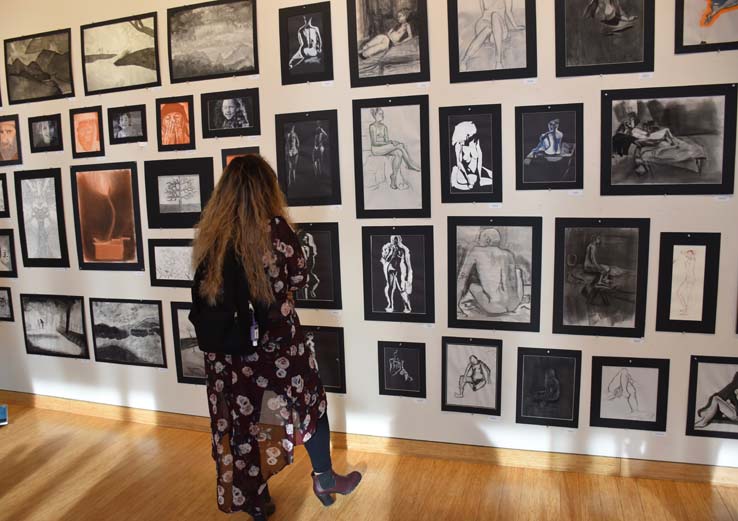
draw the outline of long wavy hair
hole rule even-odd
[[[286,212],[286,201],[279,187],[276,174],[267,162],[260,155],[250,154],[234,158],[225,169],[209,201],[202,212],[193,244],[193,264],[196,269],[202,267],[205,271],[202,276],[199,292],[211,305],[215,304],[223,282],[223,270],[224,258],[229,248],[233,249],[244,270],[250,287],[251,297],[262,303],[272,303],[274,298],[264,266],[264,256],[272,250],[269,222],[274,216],[280,216],[289,222]]]

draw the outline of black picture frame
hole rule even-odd
[[[194,81],[242,76],[255,75],[259,74],[257,19],[257,0],[215,0],[212,1],[176,7],[167,9],[167,39],[168,59],[170,75],[170,82],[173,84]],[[193,75],[182,74],[177,76],[177,70],[175,66],[172,54],[173,50],[172,35],[172,19],[181,13],[241,2],[249,2],[251,9],[252,37],[251,41],[241,43],[241,45],[253,48],[253,66],[240,71],[232,69],[220,72],[215,72]],[[240,43],[236,41],[231,41],[230,43],[234,48]]]
[[[356,208],[357,218],[427,218],[431,217],[430,156],[429,131],[429,99],[427,95],[401,96],[396,97],[353,100],[354,171],[356,192]],[[372,209],[366,207],[364,145],[362,126],[362,110],[367,109],[381,108],[384,113],[385,108],[417,106],[419,111],[420,165],[420,208]],[[389,159],[389,154],[375,155],[370,150],[368,159],[375,158]],[[402,179],[394,181],[389,179],[390,190],[399,191],[398,188],[392,188],[392,182],[401,188]],[[387,185],[386,173],[383,181],[378,180],[374,186]],[[406,169],[400,164],[400,177],[402,177],[402,169]],[[407,180],[408,174],[405,179],[406,185],[412,186]],[[393,169],[391,160],[388,168]]]
[[[0,206],[0,218],[10,218],[10,201],[8,196],[7,175],[4,173],[0,173],[0,196],[2,199],[2,206]]]
[[[81,57],[85,95],[89,96],[107,93],[133,90],[161,86],[161,79],[159,55],[158,21],[157,12],[152,12],[84,25],[80,26],[81,48]],[[106,26],[128,22],[137,30],[146,34],[150,34],[142,28],[136,27],[135,21],[139,21],[153,17],[153,34],[154,44],[152,57],[151,52],[143,52],[151,49],[141,49],[131,54],[139,54],[138,59],[145,63],[147,67],[150,66],[149,60],[153,58],[156,77],[153,81],[122,86],[117,86],[96,89],[90,88],[88,76],[88,58],[92,58],[85,55],[85,32],[94,29]],[[138,63],[134,62],[129,65],[145,66]],[[127,55],[130,60],[131,55]],[[97,55],[95,58],[100,59]]]
[[[192,239],[148,239],[150,282],[152,287],[172,287],[191,288],[193,283],[192,278],[163,277],[159,276],[160,266],[157,261],[156,248],[162,247],[179,248],[192,248]],[[181,269],[187,269],[191,271],[191,255],[187,256],[180,255],[176,260],[183,264],[177,268]],[[171,275],[178,275],[176,272]]]
[[[590,426],[665,432],[667,427],[667,418],[670,359],[614,357],[593,356],[592,362],[591,400],[590,405]],[[612,366],[624,368],[636,368],[655,369],[659,372],[656,383],[657,393],[653,420],[603,417],[602,412],[603,369],[608,366]],[[623,398],[623,394],[627,395],[628,408],[631,408],[630,397],[634,394],[637,406],[642,404],[644,400],[638,398],[638,393],[641,389],[635,386],[637,382],[628,371],[627,375],[616,374],[614,378],[627,379],[626,386],[633,386],[632,390],[621,389],[618,398]]]
[[[452,337],[442,336],[442,384],[441,389],[442,403],[441,410],[446,411],[497,416],[501,416],[501,389],[503,340],[460,337]],[[448,368],[449,350],[453,346],[459,346],[495,349],[495,380],[494,384],[496,407],[465,406],[449,403],[447,390],[449,382]],[[485,387],[492,384],[485,381]],[[459,376],[464,377],[466,373]]]
[[[15,139],[16,141],[16,150],[17,158],[4,159],[0,151],[0,166],[6,166],[22,164],[23,160],[21,141],[21,132],[18,115],[0,115],[0,124],[11,122],[14,124],[16,135]]]
[[[442,203],[502,203],[504,177],[502,173],[502,141],[501,104],[491,104],[489,105],[476,105],[439,108],[439,126],[441,169],[441,195]],[[455,130],[465,122],[456,123],[453,133],[450,128],[454,121],[464,116],[472,117],[470,121],[479,132],[481,125],[480,118],[488,117],[490,135],[483,144],[481,138],[476,139],[482,152],[483,169],[488,167],[484,165],[484,150],[487,149],[492,161],[487,163],[491,171],[492,182],[489,189],[482,189],[480,180],[479,187],[466,190],[453,187],[453,169],[458,167],[458,158],[456,162],[451,154],[452,146],[455,150],[454,137],[461,138],[465,133],[455,137]],[[457,143],[463,147],[463,143]]]
[[[341,205],[341,187],[339,157],[338,148],[339,144],[337,110],[324,110],[275,115],[276,148],[277,152],[277,173],[280,186],[287,199],[288,206],[308,206]],[[301,194],[296,188],[290,189],[289,172],[290,167],[288,157],[290,153],[288,139],[287,127],[316,122],[327,121],[330,128],[328,158],[330,162],[330,178],[326,192],[324,183],[305,182],[303,191],[309,187],[320,186],[321,193],[314,193]],[[300,158],[313,150],[313,135],[309,140],[301,139],[297,157]],[[312,157],[302,161],[309,161],[312,166]],[[314,169],[311,165],[309,170]]]
[[[327,1],[279,9],[279,23],[281,70],[282,85],[290,85],[313,82],[330,81],[334,80],[332,36],[330,2]],[[312,16],[316,14],[321,16],[320,34],[323,57],[324,70],[295,74],[291,72],[290,64],[293,56],[300,52],[300,48],[293,54],[290,46],[289,19],[301,16]],[[304,57],[304,52],[300,55]]]
[[[539,217],[448,217],[448,326],[454,328],[523,331],[540,332],[541,286],[542,238],[543,219]],[[459,227],[478,227],[482,230],[499,227],[531,229],[531,255],[530,266],[522,266],[528,262],[520,261],[521,265],[516,267],[516,272],[520,270],[520,281],[524,286],[528,282],[531,286],[528,300],[522,295],[517,307],[524,308],[526,301],[530,311],[530,321],[502,320],[504,313],[488,313],[492,318],[499,315],[499,319],[459,319],[457,311],[459,307],[457,268],[458,270],[457,248],[458,238],[457,231]],[[522,257],[504,248],[506,257],[518,259]],[[475,266],[471,268],[481,280],[478,268]],[[463,291],[471,284],[467,278]],[[526,269],[529,280],[525,281]]]
[[[154,160],[144,162],[147,209],[148,228],[192,228],[199,220],[201,212],[205,207],[214,189],[214,180],[213,161],[212,157]],[[161,208],[160,177],[189,176],[198,175],[199,193],[199,208],[191,211],[171,212],[163,212]],[[188,191],[192,189],[186,185],[178,189],[176,184],[173,188],[172,197],[176,198],[179,189],[180,203],[182,205],[182,195],[186,196]]]
[[[259,99],[259,89],[257,88],[205,93],[201,94],[200,104],[201,112],[202,131],[204,139],[223,137],[252,136],[261,134]],[[210,122],[211,110],[211,102],[228,99],[234,99],[237,98],[245,98],[251,102],[251,115],[247,113],[245,117],[249,126],[234,128],[211,128]]]
[[[517,381],[516,404],[516,423],[569,428],[577,429],[579,422],[582,352],[578,350],[543,348],[519,347],[517,354]],[[560,418],[530,415],[525,413],[524,409],[527,396],[526,389],[526,383],[524,377],[526,365],[526,357],[566,359],[573,364],[573,387],[566,390],[572,392],[569,396],[572,403],[570,418]],[[540,403],[547,402],[544,396]],[[543,386],[540,391],[548,391]],[[557,385],[561,381],[557,379]],[[555,377],[560,376],[554,373]]]
[[[30,355],[38,355],[65,358],[90,360],[90,353],[86,327],[84,296],[36,294],[26,294],[20,293],[20,306],[26,353]],[[57,333],[61,335],[70,342],[78,345],[81,349],[80,355],[76,355],[71,353],[57,352],[40,347],[34,346],[29,337],[29,332],[31,329],[29,322],[26,318],[26,308],[29,301],[55,300],[57,305],[61,302],[66,302],[68,306],[67,313],[70,313],[71,309],[75,304],[79,304],[79,313],[81,322],[77,328],[80,331],[67,331],[63,334],[57,329]],[[69,325],[69,314],[67,314],[67,325]]]
[[[146,104],[136,105],[114,107],[108,108],[107,112],[108,122],[108,136],[110,145],[126,144],[131,143],[148,142],[147,117]],[[117,118],[124,114],[128,114],[136,112],[140,115],[141,135],[136,135],[125,137],[116,137],[116,132],[115,125]]]
[[[252,154],[260,154],[260,146],[253,146],[251,147],[241,147],[225,149],[221,149],[221,153],[222,169],[225,170],[229,163],[229,158],[234,158],[240,156]]]
[[[526,67],[507,68],[499,70],[492,69],[473,71],[461,71],[459,37],[458,0],[448,0],[449,65],[450,83],[502,80],[537,77],[537,65],[536,9],[535,0],[525,0],[525,19]]]
[[[555,271],[553,317],[553,333],[565,334],[640,338],[644,337],[649,251],[650,219],[636,218],[557,218],[555,224]],[[630,284],[635,283],[635,302],[629,301],[631,292],[624,283],[622,288],[608,284],[598,285],[602,277],[594,271],[578,273],[579,257],[566,253],[566,233],[569,228],[604,230],[609,228],[636,229],[638,234],[637,238],[636,277],[629,275],[625,269],[615,266],[626,275]],[[595,326],[564,323],[565,301],[571,306],[577,304],[575,298],[587,306],[598,305],[598,313],[607,310],[613,301],[626,302],[633,305],[633,327],[613,326]],[[567,267],[571,268],[571,284],[577,287],[565,289],[566,271]],[[625,247],[626,239],[618,238],[616,250],[622,253]],[[599,254],[597,260],[599,264],[613,266]],[[624,314],[624,310],[616,310],[616,314]]]
[[[660,242],[658,290],[656,321],[656,330],[686,333],[693,333],[714,334],[716,320],[721,233],[683,233],[661,233]],[[690,319],[672,319],[671,309],[673,302],[674,266],[675,260],[673,255],[675,246],[700,246],[705,248],[702,294],[702,311],[700,320]],[[688,282],[685,277],[683,284]]]
[[[601,92],[602,128],[601,169],[601,195],[689,195],[734,194],[736,135],[736,110],[738,94],[738,87],[734,84],[728,84],[612,90]],[[722,168],[722,182],[701,184],[685,182],[681,183],[637,184],[613,183],[612,162],[618,147],[623,149],[617,154],[633,162],[633,166],[640,164],[646,178],[653,176],[653,167],[659,163],[641,151],[641,146],[630,146],[627,141],[627,135],[617,147],[613,143],[618,134],[613,135],[613,103],[619,101],[650,99],[678,98],[724,97]],[[690,141],[679,146],[689,152],[691,157],[678,163],[696,168],[697,175],[702,176],[702,165],[711,163],[710,158],[699,154],[706,154],[704,147],[691,136]],[[688,130],[694,134],[706,131],[695,127]],[[674,163],[667,163],[670,174],[674,175]],[[659,101],[662,111],[669,108]],[[684,139],[678,136],[671,135],[671,139]],[[637,100],[638,105],[644,104]]]
[[[424,343],[410,342],[397,342],[378,341],[379,395],[410,397],[413,398],[422,399],[426,399],[426,356]],[[388,378],[394,375],[387,373],[385,366],[385,361],[389,360],[386,356],[391,349],[400,350],[398,349],[408,350],[416,352],[418,369],[417,384],[413,389],[401,389],[388,387],[387,382]]]
[[[15,248],[15,244],[14,229],[0,229],[0,238],[7,237],[8,243],[8,256],[10,261],[11,267],[10,269],[3,269],[4,260],[2,262],[3,250],[0,248],[0,278],[18,278],[18,273],[17,258]]]
[[[196,148],[194,99],[193,95],[187,95],[156,99],[156,105],[157,141],[159,152],[193,150]],[[185,143],[165,144],[162,134],[162,106],[167,105],[181,104],[184,103],[188,104],[187,124],[189,136],[189,142]]]
[[[735,41],[730,41],[710,43],[705,41],[695,44],[687,44],[684,42],[685,4],[684,0],[676,0],[675,35],[675,54],[686,54],[708,52],[714,52],[734,50],[738,49],[738,36]]]
[[[344,335],[344,328],[340,327],[318,326],[307,325],[303,324],[302,326],[305,337],[305,346],[309,349],[312,342],[322,382],[325,391],[337,394],[347,394],[346,375],[346,365]],[[325,335],[332,336],[335,340],[335,346],[331,346],[331,350],[323,350],[320,342],[315,341],[316,333],[320,336]],[[336,374],[326,374],[327,361],[335,353],[334,360],[338,366],[331,369],[337,369]]]
[[[329,262],[316,267],[320,268],[321,276],[318,280],[320,285],[326,273],[330,273],[332,283],[330,287],[333,298],[328,298],[310,297],[310,288],[313,283],[312,278],[313,269],[308,258],[308,281],[306,287],[294,292],[296,308],[331,309],[342,309],[340,251],[339,226],[338,222],[322,223],[300,223],[296,224],[298,237],[302,242],[305,232],[312,234],[321,233],[328,236],[330,251],[328,255]],[[325,254],[318,250],[317,256],[325,258]],[[311,250],[316,245],[306,245]]]
[[[582,190],[584,175],[584,134],[583,130],[584,106],[581,102],[568,104],[557,104],[515,107],[516,151],[516,190]],[[548,154],[544,151],[539,154],[530,149],[530,134],[525,132],[525,117],[543,114],[549,115],[559,121],[566,113],[573,113],[574,133],[574,150],[567,154],[564,150],[564,145],[573,146],[564,140],[558,154]],[[540,181],[527,178],[525,168],[539,161],[539,166],[551,165],[551,171],[556,167],[556,174],[561,176],[560,180],[549,179]],[[574,180],[566,179],[572,166],[574,160]],[[541,127],[539,133],[542,142],[545,133],[547,127]],[[555,131],[560,131],[558,126]],[[565,124],[571,124],[570,120]]]
[[[655,0],[643,0],[643,59],[639,61],[604,64],[576,65],[567,65],[566,56],[566,40],[568,32],[566,26],[566,13],[567,3],[571,4],[570,0],[555,0],[556,66],[556,77],[562,77],[615,74],[653,72],[654,65]],[[591,17],[594,21],[594,16],[590,17],[578,12],[577,16],[583,20]],[[618,33],[616,28],[608,37]],[[627,34],[621,31],[621,37]],[[602,22],[604,26],[607,22]]]
[[[429,42],[428,18],[427,13],[427,0],[417,0],[418,8],[412,15],[408,22],[415,24],[414,32],[418,35],[419,42],[418,46],[419,64],[420,71],[416,72],[362,77],[360,73],[357,22],[357,3],[362,0],[347,0],[349,65],[351,88],[430,81]],[[385,57],[387,53],[381,55]]]
[[[28,118],[28,124],[29,144],[31,153],[40,153],[47,152],[62,151],[64,147],[63,140],[63,134],[61,120],[61,113],[51,115],[32,117]],[[58,141],[47,146],[37,146],[34,142],[34,132],[33,127],[35,123],[39,123],[45,121],[55,123],[55,128],[58,133]]]
[[[0,306],[3,302],[7,302],[8,310],[7,316],[0,315],[0,322],[14,322],[15,320],[13,304],[12,297],[12,288],[8,287],[0,287]],[[7,297],[3,299],[3,294],[7,295]]]
[[[103,119],[102,106],[96,106],[73,109],[69,110],[70,122],[70,128],[72,151],[72,158],[79,159],[95,157],[100,157],[105,155],[105,143],[103,127]],[[79,115],[88,114],[94,114],[97,116],[97,126],[96,130],[99,141],[99,150],[89,151],[87,152],[78,150],[77,135],[77,130],[75,122],[75,117]]]
[[[197,377],[185,374],[185,366],[182,351],[185,341],[190,347],[194,346],[195,350],[199,351],[196,337],[183,338],[183,333],[179,326],[179,311],[188,311],[192,309],[192,302],[170,302],[174,350],[177,375],[177,381],[182,384],[207,385],[207,376]],[[205,371],[204,362],[204,355],[200,352],[200,361],[203,366],[203,376]]]
[[[62,190],[61,169],[57,168],[50,169],[21,171],[16,171],[14,176],[15,186],[16,205],[21,251],[24,267],[66,268],[70,266],[64,214],[64,208]],[[59,250],[60,256],[56,258],[52,257],[30,257],[30,249],[28,243],[30,231],[26,229],[26,216],[24,212],[22,181],[40,180],[38,179],[51,179],[54,187],[54,197],[56,208],[56,223],[59,242]],[[51,246],[48,238],[45,242]]]
[[[738,357],[711,356],[690,356],[690,368],[686,426],[686,436],[692,436],[734,439],[738,439],[738,424],[733,431],[708,430],[703,427],[697,428],[694,422],[697,416],[703,417],[699,413],[708,408],[715,398],[721,394],[726,395],[728,390],[735,392],[738,381]],[[727,369],[728,373],[736,368],[736,373],[731,377],[726,374],[727,378],[716,386],[714,384],[703,390],[709,393],[708,403],[697,402],[697,395],[699,391],[699,373],[701,364],[723,365],[734,366]],[[723,425],[726,423],[725,418],[721,418],[722,414],[718,411],[715,416],[717,416],[717,422]]]

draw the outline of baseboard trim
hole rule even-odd
[[[634,478],[660,479],[709,483],[715,485],[738,487],[738,468],[610,457],[534,451],[423,441],[332,432],[332,443],[335,448],[382,454],[449,459],[514,467],[556,471],[574,472]],[[0,403],[31,408],[36,408],[158,426],[162,427],[206,432],[210,431],[209,418],[204,417],[132,408],[25,393],[0,390]]]

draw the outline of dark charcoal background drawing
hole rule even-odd
[[[54,119],[49,119],[45,120],[35,121],[31,123],[32,133],[31,138],[33,145],[33,147],[42,150],[46,148],[58,148],[61,143],[61,135],[60,120]]]
[[[384,369],[384,385],[385,389],[390,390],[412,392],[419,392],[424,374],[424,368],[420,368],[420,356],[421,352],[417,349],[400,347],[397,345],[383,347]],[[401,374],[403,368],[413,380],[406,380],[406,377]]]
[[[413,274],[412,292],[409,297],[412,310],[411,314],[426,314],[426,270],[425,247],[425,237],[421,235],[400,235],[403,243],[410,251],[410,258]],[[371,240],[371,267],[372,295],[372,306],[371,311],[377,313],[386,313],[387,300],[384,293],[385,279],[381,260],[383,246],[390,241],[390,235],[372,235]],[[392,313],[403,314],[403,301],[398,291],[394,292],[394,309]]]
[[[495,172],[493,167],[494,163],[493,158],[493,116],[482,114],[472,114],[467,116],[463,115],[453,115],[448,117],[448,129],[449,143],[445,144],[449,150],[449,162],[444,173],[444,178],[446,178],[452,194],[459,193],[492,193],[494,190],[494,184],[490,182],[487,186],[482,186],[478,180],[475,187],[468,190],[464,190],[454,187],[451,180],[456,162],[456,157],[454,137],[458,125],[465,122],[469,122],[476,126],[476,134],[482,154],[482,166],[490,171],[491,180],[497,175],[501,175],[501,172]],[[460,141],[463,147],[466,141]],[[459,133],[459,139],[463,136]],[[459,127],[459,131],[463,129]]]
[[[522,417],[545,419],[566,420],[572,421],[575,417],[574,408],[578,405],[575,401],[575,390],[577,373],[576,360],[572,358],[553,356],[538,356],[525,354],[523,358],[522,380],[522,400],[518,405]]]
[[[315,57],[309,58],[293,66],[289,74],[297,76],[307,74],[320,73],[325,71],[326,67],[325,59],[327,54],[323,51]],[[287,21],[289,52],[290,57],[294,57],[300,48],[298,37],[298,32],[305,22],[302,15],[288,17]],[[304,15],[320,33],[323,46],[331,43],[322,40],[324,33],[324,27],[323,16],[321,12],[310,11],[309,5]]]
[[[9,98],[11,102],[32,101],[36,99],[48,99],[61,97],[73,94],[73,88],[70,55],[70,34],[67,30],[56,33],[21,39],[5,43],[6,71]]]
[[[576,126],[577,114],[573,111],[548,112],[537,113],[523,113],[521,128],[523,147],[522,156],[517,159],[523,164],[523,183],[544,183],[567,182],[575,181],[578,167],[576,163],[576,148],[582,145],[577,142],[577,131]],[[560,121],[558,129],[563,135],[562,143],[573,145],[571,160],[563,159],[557,162],[547,162],[544,157],[538,161],[534,160],[528,166],[524,163],[526,156],[538,145],[541,135],[548,131],[548,123],[556,118]]]
[[[320,376],[323,384],[328,390],[339,389],[343,387],[345,376],[344,362],[340,348],[339,339],[340,331],[330,330],[308,326],[303,326],[306,337],[306,348],[311,346],[315,351],[316,359],[318,364]]]
[[[83,299],[79,297],[51,296],[40,295],[21,295],[21,304],[25,337],[26,349],[29,354],[49,355],[85,358],[89,358],[83,314]]]
[[[162,337],[162,326],[160,322],[160,307],[155,303],[139,303],[93,300],[91,304],[93,321],[92,328],[95,341],[96,360],[108,362],[138,365],[149,365],[166,366]]]
[[[309,270],[307,286],[295,293],[295,300],[320,300],[331,301],[335,299],[333,284],[334,270],[338,270],[340,266],[333,266],[333,246],[330,232],[326,230],[314,230],[307,228],[298,230],[297,235],[303,245],[303,251],[307,250],[308,266]],[[317,277],[317,287],[315,287],[316,280],[313,276]],[[312,242],[308,239],[312,236]]]
[[[694,411],[689,412],[694,414],[688,419],[688,426],[692,431],[687,433],[705,436],[715,435],[713,436],[738,437],[738,421],[732,420],[724,414],[718,412],[710,422],[701,422],[702,418],[706,418],[711,399],[717,392],[725,400],[735,405],[736,391],[738,387],[738,359],[733,358],[733,363],[712,363],[705,361],[693,362],[693,369],[696,364],[697,374],[695,383],[690,382],[690,387],[695,386],[691,390],[690,402],[694,401],[695,406]],[[691,375],[690,380],[694,379],[696,375]]]
[[[289,203],[292,198],[301,199],[306,199],[322,197],[329,197],[333,192],[332,176],[334,175],[334,166],[332,162],[332,152],[330,148],[337,137],[332,133],[336,132],[330,120],[324,119],[307,121],[286,122],[282,128],[278,128],[277,132],[282,132],[282,137],[284,144],[284,149],[277,152],[283,154],[285,162],[285,172],[279,172],[281,184],[286,188],[285,192]],[[323,161],[322,175],[316,176],[313,167],[313,150],[316,126],[318,122],[328,135]],[[289,134],[293,125],[300,141],[299,158],[297,164],[295,179],[288,186],[287,181],[289,158]]]

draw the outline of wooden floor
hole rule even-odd
[[[278,509],[271,521],[349,520],[353,521],[472,520],[498,521],[643,520],[715,520],[738,521],[738,488],[709,486],[705,484],[625,478],[524,469],[430,459],[341,451],[333,452],[336,470],[357,469],[365,473],[364,481],[354,493],[325,509],[310,492],[309,461],[300,447],[295,463],[269,482]],[[226,516],[215,509],[214,466],[210,457],[209,434],[60,413],[48,410],[11,406],[11,425],[0,428],[0,521],[169,521],[248,520],[245,514]]]

